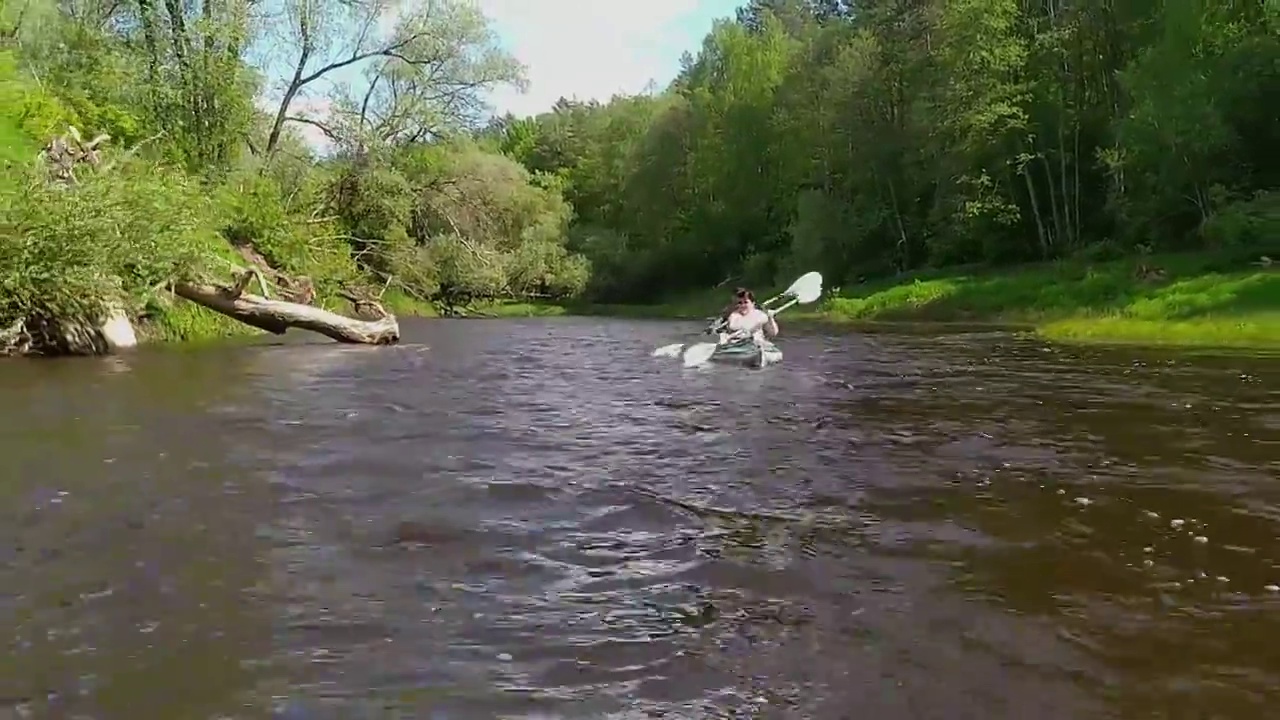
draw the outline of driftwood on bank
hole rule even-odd
[[[173,291],[178,296],[258,329],[279,335],[294,327],[313,331],[340,342],[356,344],[388,345],[398,343],[400,336],[398,321],[376,301],[346,293],[342,295],[353,304],[359,318],[351,318],[314,306],[280,300],[244,292],[255,277],[265,291],[265,284],[257,270],[250,269],[242,272],[232,286],[187,282],[173,284]]]
[[[86,143],[76,127],[70,125],[66,134],[51,139],[39,153],[39,158],[43,160],[52,182],[73,185],[79,183],[74,171],[78,165],[86,165],[92,168],[98,168],[101,162],[99,147],[111,137],[107,134],[101,134]]]

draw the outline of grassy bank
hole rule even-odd
[[[1280,268],[1264,268],[1249,259],[1202,255],[1155,256],[1141,263],[1147,272],[1138,273],[1139,262],[1132,259],[1097,263],[1063,262],[993,270],[921,273],[844,288],[827,288],[828,297],[815,306],[788,311],[789,322],[812,321],[866,328],[891,323],[951,323],[971,325],[994,324],[1032,329],[1049,340],[1082,343],[1120,343],[1195,347],[1280,348]],[[467,311],[471,318],[499,318],[586,315],[621,317],[703,319],[723,305],[727,294],[724,288],[690,293],[658,304],[628,305],[505,301],[475,305]],[[163,338],[175,340],[224,336],[244,332],[239,325],[188,304],[180,304],[164,316]],[[383,299],[388,308],[403,316],[436,316],[433,306],[391,293]],[[782,288],[758,291],[763,298]]]
[[[924,273],[843,288],[828,288],[828,298],[814,307],[789,311],[790,319],[841,323],[855,326],[889,322],[930,322],[1014,325],[1029,327],[1048,339],[1073,342],[1116,343],[1210,347],[1280,347],[1280,269],[1260,267],[1254,258],[1195,255],[1171,255],[1150,257],[1141,263],[1132,259],[1094,263],[1077,261],[958,273]],[[723,305],[724,291],[694,294],[651,306],[569,306],[561,311],[636,317],[701,318]]]
[[[914,278],[894,284],[870,285],[848,290],[826,303],[817,314],[828,320],[919,320],[1004,323],[1030,325],[1043,337],[1060,341],[1231,347],[1280,346],[1280,271],[1259,267],[1244,259],[1197,255],[1153,257],[1143,262],[1125,260],[1102,263],[1066,262],[1007,270]]]

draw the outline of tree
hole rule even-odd
[[[655,289],[674,291],[739,278],[764,282],[804,264],[820,263],[831,282],[927,267],[1061,258],[1102,248],[1196,248],[1208,242],[1255,246],[1274,224],[1278,124],[1273,113],[1280,23],[1275,3],[1137,3],[992,0],[864,0],[855,4],[814,0],[751,0],[730,20],[718,21],[663,94],[644,103],[622,98],[600,106],[567,104],[508,135],[511,154],[531,169],[562,177],[577,220],[570,232],[593,263],[592,295],[600,299],[652,299]]]
[[[294,57],[292,74],[285,83],[263,151],[270,155],[277,148],[283,127],[290,121],[315,125],[333,139],[355,144],[421,141],[449,131],[474,126],[482,112],[481,93],[503,82],[523,85],[523,67],[500,48],[483,15],[474,6],[453,0],[424,0],[403,4],[389,0],[354,0],[337,4],[318,0],[288,0],[284,17],[289,29],[288,45]],[[337,80],[333,96],[325,98],[335,117],[331,119],[292,113],[295,103],[317,84],[336,76],[358,74],[361,82]]]

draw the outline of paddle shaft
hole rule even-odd
[[[793,298],[792,300],[784,304],[776,309],[769,311],[770,315],[775,316],[782,311],[798,303],[800,299]]]

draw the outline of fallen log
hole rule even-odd
[[[398,321],[377,302],[344,294],[363,318],[351,318],[313,306],[267,298],[245,292],[250,280],[256,278],[265,286],[260,275],[253,270],[243,272],[232,287],[192,282],[175,282],[172,291],[178,296],[243,323],[276,335],[281,335],[291,328],[300,328],[319,333],[340,342],[356,344],[387,345],[399,343],[400,335]]]

